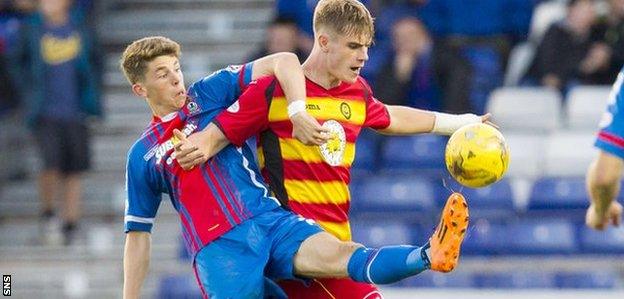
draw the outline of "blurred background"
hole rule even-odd
[[[511,148],[511,164],[505,179],[487,188],[474,190],[454,185],[442,162],[446,138],[432,135],[385,138],[365,130],[358,142],[352,185],[352,224],[354,240],[373,246],[401,243],[424,244],[435,226],[441,206],[451,190],[463,190],[471,208],[471,223],[459,268],[447,275],[427,273],[384,288],[387,298],[435,297],[440,298],[624,298],[624,228],[614,228],[599,233],[582,226],[588,201],[584,186],[584,173],[596,152],[592,144],[613,83],[624,62],[624,0],[369,0],[364,2],[376,18],[376,39],[363,74],[382,102],[450,112],[492,112]],[[239,64],[272,52],[291,51],[304,60],[311,46],[313,0],[0,0],[0,249],[0,273],[12,275],[13,297],[22,298],[116,298],[121,297],[124,199],[124,171],[127,151],[151,118],[146,104],[132,93],[117,65],[122,50],[132,40],[151,35],[165,35],[183,44],[182,64],[188,84],[226,65]],[[200,295],[180,236],[177,215],[168,200],[163,200],[153,233],[152,260],[144,290],[145,298],[196,298]],[[56,144],[56,134],[69,134],[71,155],[59,158],[54,152],[67,145]],[[76,98],[74,105],[50,100]],[[41,92],[42,85],[56,88]]]

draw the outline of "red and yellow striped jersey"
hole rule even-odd
[[[258,133],[258,158],[263,175],[270,185],[277,198],[288,206],[295,212],[307,218],[315,220],[326,230],[342,240],[351,240],[348,212],[350,204],[350,195],[348,185],[350,181],[350,169],[355,157],[355,142],[362,128],[369,127],[376,129],[386,128],[391,122],[385,106],[372,96],[370,88],[364,79],[360,78],[353,84],[343,83],[336,87],[328,90],[309,80],[306,81],[307,103],[306,111],[322,124],[331,128],[331,139],[325,146],[307,146],[292,137],[292,125],[287,114],[287,103],[282,90],[274,77],[267,77],[252,83],[235,104],[215,118],[215,122],[233,144],[242,145],[246,139]]]

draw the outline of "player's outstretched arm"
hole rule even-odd
[[[151,238],[150,233],[139,231],[131,231],[126,234],[126,238],[124,250],[124,260],[123,264],[124,272],[123,299],[132,299],[139,298],[141,288],[147,273],[149,265],[150,255]]]
[[[204,130],[194,133],[187,137],[182,132],[177,129],[174,129],[174,134],[178,141],[174,147],[176,159],[182,168],[186,170],[190,170],[195,166],[205,162],[227,146],[230,142],[219,128],[214,123],[210,123]]]
[[[622,205],[615,200],[620,188],[620,181],[624,164],[623,160],[606,152],[600,151],[598,156],[589,168],[586,177],[587,188],[590,196],[591,202],[586,214],[586,225],[593,229],[602,230],[611,225],[617,226],[621,223]]]
[[[303,70],[296,55],[292,53],[281,52],[263,57],[253,62],[252,79],[256,79],[263,76],[271,75],[275,75],[283,90],[288,104],[288,114],[290,119],[293,124],[293,137],[307,145],[319,145],[325,142],[328,138],[323,133],[328,132],[326,128],[321,127],[317,120],[315,119],[306,112],[306,103],[305,78]]]
[[[491,116],[489,113],[481,116],[473,114],[459,114],[459,115],[427,111],[404,106],[390,105],[385,105],[390,116],[390,125],[386,128],[378,131],[384,134],[395,135],[408,135],[422,133],[433,133],[443,135],[450,135],[458,129],[465,125],[474,123],[487,122]]]

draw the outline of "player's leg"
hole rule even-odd
[[[228,298],[263,298],[265,290],[264,268],[268,260],[270,243],[266,237],[266,231],[253,222],[253,218],[240,224],[229,232],[223,235],[200,250],[195,259],[194,264],[197,279],[205,297],[213,299]]]
[[[354,281],[382,284],[391,283],[419,273],[427,269],[443,272],[448,272],[454,269],[457,263],[461,245],[468,223],[468,209],[464,197],[458,193],[453,193],[448,199],[442,213],[440,222],[429,243],[422,247],[404,245],[398,246],[387,246],[379,248],[367,248],[351,242],[343,242],[328,233],[318,233],[305,240],[301,245],[294,259],[295,270],[298,275],[312,277],[351,277]]]

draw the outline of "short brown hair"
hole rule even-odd
[[[317,5],[314,12],[313,24],[315,32],[318,32],[322,27],[327,28],[340,35],[354,36],[361,37],[372,40],[374,33],[374,20],[367,8],[363,4],[356,0],[321,0]]]
[[[160,56],[172,56],[179,57],[181,54],[181,48],[178,43],[168,38],[160,36],[154,36],[152,37],[147,37],[134,41],[126,48],[121,57],[120,64],[122,70],[128,81],[132,84],[134,84],[144,79],[145,74],[148,63]]]

